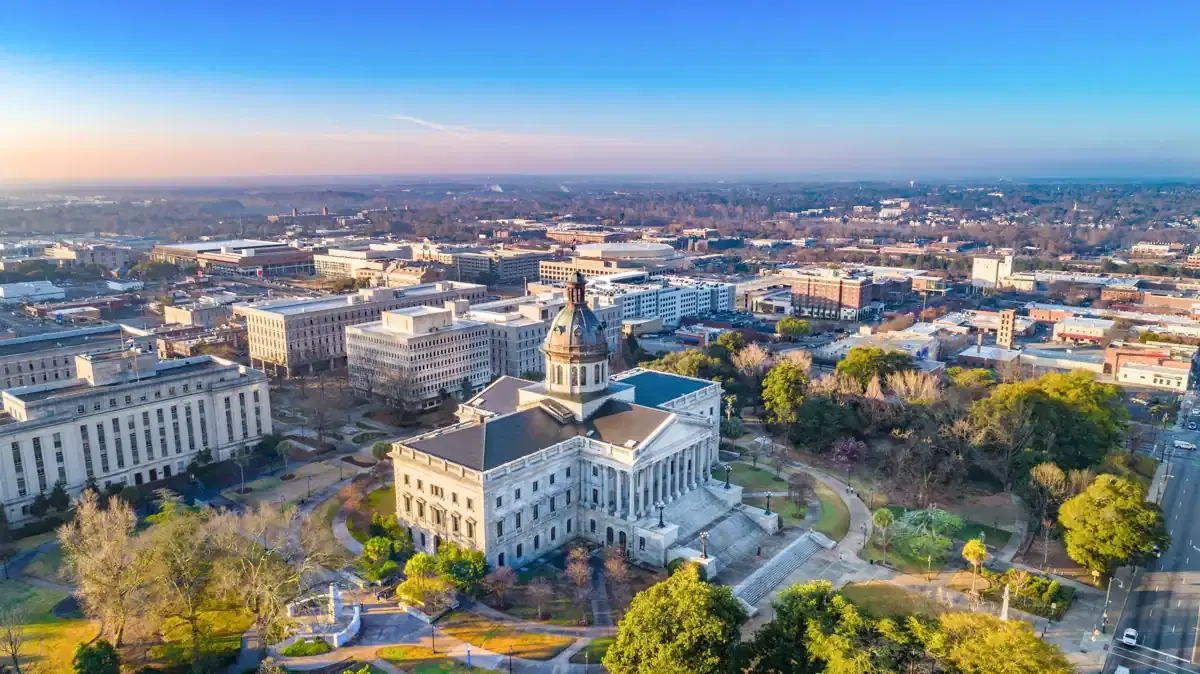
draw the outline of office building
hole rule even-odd
[[[792,276],[792,302],[794,312],[800,316],[851,321],[877,320],[883,309],[884,285],[875,283],[873,275],[865,272],[834,269],[811,269]]]
[[[445,302],[462,299],[477,303],[486,297],[486,288],[482,285],[444,281],[402,288],[369,288],[350,294],[308,298],[273,300],[235,307],[234,314],[246,316],[251,364],[272,374],[288,375],[330,367],[338,368],[344,365],[346,356],[344,330],[346,326],[380,320],[381,312],[416,306],[441,307]]]
[[[77,266],[86,265],[99,265],[111,270],[130,268],[142,255],[128,247],[117,246],[104,244],[88,244],[70,245],[59,243],[44,250],[43,255],[53,261],[57,261],[60,266],[65,265]]]
[[[1053,341],[1087,342],[1096,343],[1100,342],[1115,325],[1113,320],[1098,318],[1089,318],[1070,316],[1055,323],[1052,333]]]
[[[421,306],[382,312],[382,320],[345,327],[347,368],[350,382],[356,390],[402,400],[412,409],[436,407],[447,395],[466,401],[491,380],[488,328],[483,323],[458,318],[457,311],[466,309],[466,299],[450,303],[452,309]]]
[[[168,323],[178,323],[184,325],[194,325],[207,328],[211,328],[226,322],[232,316],[232,309],[230,305],[201,301],[193,303],[178,305],[169,305],[164,307],[164,321]]]
[[[732,284],[678,276],[665,276],[646,282],[626,282],[624,276],[611,276],[593,279],[587,283],[587,296],[598,296],[621,306],[623,320],[640,319],[661,319],[665,326],[678,326],[683,318],[703,316],[711,313],[736,310],[736,286]]]
[[[0,381],[5,389],[22,386],[48,383],[73,379],[76,375],[73,369],[75,355],[87,353],[97,354],[123,350],[125,346],[125,338],[120,325],[107,324],[97,326],[21,337],[0,341],[0,368],[3,376]],[[142,340],[147,346],[153,340]]]
[[[491,373],[493,377],[506,376],[519,377],[526,373],[543,373],[544,362],[541,347],[553,319],[566,304],[565,295],[560,290],[473,305],[466,317],[486,324],[489,331]],[[588,304],[600,321],[611,352],[618,348],[622,321],[620,305],[599,297],[588,297]]]
[[[1002,256],[977,256],[972,258],[972,275],[971,282],[973,286],[984,288],[996,288],[1002,286],[1002,280],[1012,275],[1013,271],[1013,255],[1004,255]]]
[[[47,494],[61,481],[72,495],[78,494],[90,479],[103,489],[117,484],[142,485],[184,473],[188,465],[204,452],[214,460],[223,460],[249,450],[272,430],[267,378],[260,372],[209,356],[160,362],[153,351],[124,351],[73,356],[74,378],[8,389],[2,393],[4,409],[0,421],[0,496],[12,524],[30,518],[29,507],[39,494]]]

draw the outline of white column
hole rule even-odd
[[[677,452],[671,456],[671,460],[668,469],[668,477],[670,484],[669,492],[673,501],[679,494],[677,481],[679,476],[678,456]],[[670,472],[672,467],[674,468],[674,472]]]
[[[631,501],[633,519],[640,517],[640,491],[638,488],[638,477],[639,471],[634,470],[631,474],[631,492],[632,496]]]

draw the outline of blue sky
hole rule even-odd
[[[1200,3],[731,2],[479,3],[356,2],[62,3],[9,0],[0,27],[0,112],[0,179],[137,178],[171,176],[456,172],[628,172],[765,173],[880,176],[1148,173],[1200,175],[1200,52],[1195,35]]]

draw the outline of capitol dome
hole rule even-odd
[[[577,271],[567,282],[567,303],[551,323],[543,348],[546,359],[546,388],[550,391],[572,394],[603,390],[607,387],[607,361],[609,348],[603,324],[586,304],[585,297],[586,280]]]

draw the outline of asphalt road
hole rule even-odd
[[[1200,451],[1176,450],[1170,446],[1175,439],[1200,444],[1200,432],[1183,430],[1168,434],[1166,454],[1168,463],[1166,488],[1161,500],[1171,543],[1158,559],[1137,573],[1133,581],[1133,589],[1115,627],[1117,636],[1104,671],[1111,673],[1121,664],[1136,674],[1200,674],[1200,652],[1200,517],[1196,511],[1200,494]],[[1127,627],[1138,630],[1138,646],[1126,647],[1119,639]],[[1109,616],[1115,616],[1122,608],[1116,604],[1109,609]],[[1185,414],[1193,406],[1185,403]]]

